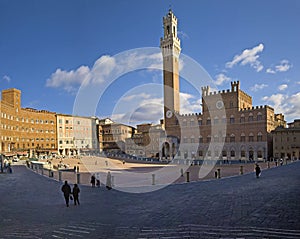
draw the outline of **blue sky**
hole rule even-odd
[[[66,0],[32,1],[0,0],[0,89],[13,88],[22,89],[22,106],[71,114],[81,86],[97,81],[97,87],[91,87],[102,92],[99,100],[90,93],[84,98],[97,100],[96,115],[102,117],[111,117],[119,121],[134,124],[144,122],[155,122],[162,117],[162,75],[159,69],[134,70],[117,78],[109,85],[105,83],[107,73],[117,72],[120,62],[116,62],[114,57],[132,49],[148,47],[158,47],[163,34],[162,17],[167,14],[170,4],[178,20],[178,35],[181,40],[182,54],[190,57],[200,64],[212,78],[217,89],[230,89],[230,81],[239,80],[243,90],[253,97],[253,105],[269,105],[275,108],[276,113],[283,112],[289,122],[296,118],[300,118],[300,27],[300,1],[260,0],[243,1],[233,0],[219,1],[215,0],[163,1],[159,0],[149,1],[100,1]],[[197,112],[201,110],[199,103],[200,96],[198,90],[182,79],[181,90],[182,113]],[[158,63],[157,52],[153,52],[153,59]],[[141,55],[132,61],[143,61]],[[127,62],[128,66],[137,65],[132,62]]]

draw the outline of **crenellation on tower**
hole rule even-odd
[[[232,83],[231,81],[231,92],[236,92],[240,89],[239,86],[240,86],[239,83],[241,82],[237,81],[233,81]]]
[[[203,86],[202,88],[201,86],[202,93],[202,97],[207,96],[209,95],[210,87],[208,86]]]

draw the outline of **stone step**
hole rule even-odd
[[[58,226],[58,227],[51,231],[47,232],[37,229],[17,231],[8,233],[4,235],[0,235],[0,239],[26,238],[35,239],[62,238],[66,239],[83,238],[100,238],[129,239],[133,238],[146,239],[176,239],[189,238],[224,239],[247,239],[278,238],[293,239],[300,238],[300,230],[292,230],[273,228],[245,227],[225,227],[204,225],[188,224],[184,224],[173,227],[164,228],[150,227],[145,227],[141,228],[135,227],[112,227],[108,224],[97,223],[93,222],[90,223],[84,222],[82,223],[72,223]]]
[[[141,230],[138,237],[139,239],[162,238],[166,239],[169,238],[225,238],[282,238],[291,239],[300,238],[300,230],[288,230],[272,228],[241,227],[232,228],[226,227],[218,227],[202,225],[193,225],[180,225],[175,228],[145,228]]]
[[[110,226],[109,224],[104,224],[92,222],[85,222],[81,223],[73,223],[62,226],[52,231],[52,233],[51,237],[54,238],[62,238],[66,239],[77,238],[93,238],[92,234],[93,235],[97,234],[100,232],[102,232],[106,231],[104,229]],[[100,233],[100,237],[101,236],[101,233]],[[103,238],[99,237],[97,238]]]

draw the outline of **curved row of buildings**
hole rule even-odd
[[[160,41],[163,59],[164,118],[157,125],[143,124],[134,127],[114,122],[109,119],[99,119],[95,117],[75,116],[21,107],[21,90],[11,89],[2,90],[0,106],[0,153],[8,156],[19,155],[36,156],[53,154],[57,155],[70,156],[85,153],[98,153],[102,151],[171,160],[175,158],[180,159],[246,160],[258,160],[268,159],[272,157],[279,158],[287,157],[292,158],[300,158],[300,120],[295,120],[287,129],[283,114],[276,114],[271,106],[252,106],[252,97],[241,90],[239,81],[231,82],[231,89],[211,93],[209,86],[202,86],[202,113],[180,114],[179,89],[179,56],[181,51],[180,40],[177,36],[177,19],[171,9],[163,19],[164,34]]]

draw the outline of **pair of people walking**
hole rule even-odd
[[[69,208],[69,203],[70,199],[74,199],[74,205],[80,205],[79,198],[80,189],[79,188],[77,184],[74,184],[73,190],[71,190],[71,188],[67,181],[66,180],[63,186],[62,185],[61,191],[63,192],[67,208],[68,206]]]

